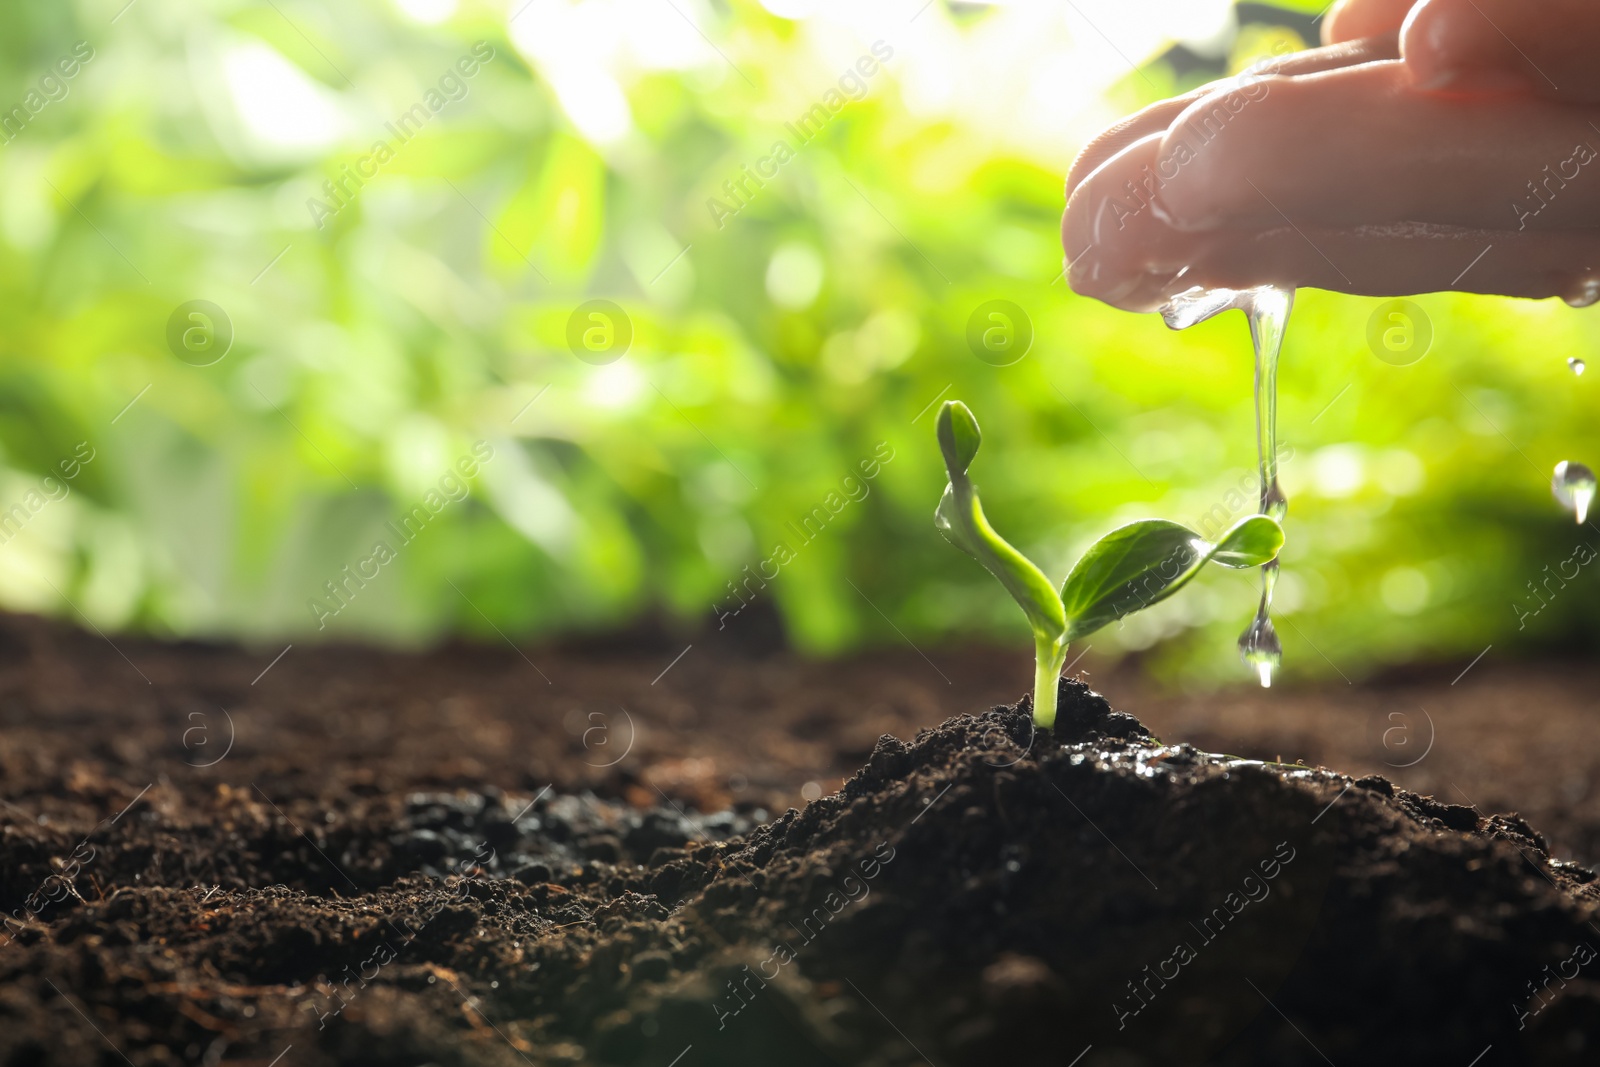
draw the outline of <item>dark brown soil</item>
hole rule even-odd
[[[1065,683],[1059,730],[1035,734],[1025,706],[969,716],[1028,676],[1013,656],[911,654],[825,665],[694,649],[659,676],[683,646],[531,652],[458,647],[423,656],[298,646],[252,684],[279,650],[160,646],[6,618],[0,622],[0,894],[11,938],[0,946],[0,1064],[618,1064],[678,1067],[719,1064],[1421,1064],[1594,1063],[1600,1036],[1600,893],[1589,870],[1556,860],[1529,822],[1325,770],[1216,756],[1183,744],[1162,745],[1079,683]],[[1131,677],[1125,682],[1170,742],[1183,735],[1241,755],[1346,756],[1353,770],[1402,759],[1331,714],[1293,717],[1321,700],[1346,709],[1427,680],[1289,698],[1251,732],[1253,695],[1211,697],[1217,714],[1186,735],[1172,729],[1202,702],[1158,695]],[[1482,799],[1542,775],[1564,781],[1589,765],[1577,745],[1542,767],[1501,772],[1516,760],[1480,754],[1492,716],[1446,715],[1438,751],[1397,774],[1438,773]],[[1567,841],[1594,842],[1595,811],[1542,792]],[[1529,706],[1560,721],[1559,700]]]

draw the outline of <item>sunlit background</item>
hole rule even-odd
[[[1244,321],[1233,313],[1183,333],[1076,297],[1064,286],[1058,233],[1064,171],[1087,138],[1128,111],[1314,37],[1320,1],[1272,6],[1204,0],[1104,0],[1004,4],[839,0],[342,0],[83,0],[12,6],[4,18],[0,151],[0,605],[115,629],[185,635],[420,642],[449,633],[529,639],[655,621],[688,633],[731,630],[775,609],[791,642],[810,653],[977,635],[1027,644],[1021,615],[989,577],[937,536],[930,517],[943,484],[929,407],[938,397],[966,400],[987,432],[975,473],[996,526],[1059,579],[1084,545],[1119,521],[1155,515],[1195,523],[1219,506],[1234,519],[1253,509],[1252,370]],[[1433,341],[1420,362],[1394,367],[1368,347],[1374,300],[1302,292],[1285,345],[1281,413],[1290,508],[1278,601],[1288,678],[1356,676],[1383,663],[1586,646],[1600,616],[1588,566],[1566,584],[1545,582],[1589,538],[1550,497],[1549,471],[1561,459],[1599,461],[1592,388],[1567,362],[1596,355],[1595,310],[1449,295],[1422,299]],[[1091,639],[1098,653],[1137,652],[1168,677],[1240,679],[1234,642],[1255,606],[1253,577],[1218,571],[1170,602]],[[1024,309],[1034,335],[1026,356],[1006,367],[978,358],[966,339],[973,310],[997,298]],[[576,308],[607,299],[627,315],[628,347],[579,359],[568,340]]]

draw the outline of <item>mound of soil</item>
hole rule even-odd
[[[0,1064],[575,1064],[656,1065],[1145,1064],[1594,1063],[1600,1026],[1595,875],[1554,858],[1527,822],[1411,794],[1382,779],[1214,755],[1161,742],[1079,682],[1063,681],[1057,730],[1034,731],[1027,704],[953,718],[906,741],[883,735],[839,791],[772,820],[758,804],[702,815],[649,779],[614,781],[608,792],[514,786],[393,791],[394,774],[375,756],[366,778],[341,762],[336,790],[281,755],[242,753],[260,781],[175,786],[164,771],[136,795],[146,751],[94,715],[95,776],[57,749],[0,751],[0,768],[61,809],[13,821],[0,830],[0,898],[12,937],[0,947]],[[84,834],[79,811],[94,800],[106,815]]]

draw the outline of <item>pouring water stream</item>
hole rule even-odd
[[[1168,327],[1181,330],[1234,307],[1247,314],[1255,359],[1255,401],[1261,512],[1281,522],[1287,513],[1287,498],[1278,482],[1276,407],[1277,403],[1277,372],[1286,324],[1293,302],[1294,290],[1265,286],[1244,290],[1194,288],[1175,296],[1160,310]],[[1255,672],[1263,687],[1269,687],[1282,658],[1282,646],[1270,617],[1273,591],[1280,567],[1276,559],[1262,567],[1262,591],[1257,613],[1239,640],[1240,657]]]

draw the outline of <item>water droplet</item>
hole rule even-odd
[[[1552,482],[1552,492],[1560,503],[1574,512],[1578,524],[1586,522],[1588,510],[1595,497],[1597,483],[1594,471],[1580,463],[1562,461],[1556,465]]]
[[[1581,277],[1576,281],[1572,289],[1563,295],[1563,300],[1570,306],[1577,308],[1587,307],[1600,301],[1600,278],[1591,275]]]
[[[1567,364],[1570,370],[1576,375],[1582,376],[1586,369],[1586,363],[1583,359],[1576,357],[1568,357]]]
[[[1265,487],[1261,501],[1260,512],[1276,520],[1281,524],[1286,516],[1288,505],[1288,500],[1277,479],[1275,470],[1272,475],[1272,479]]]
[[[1237,308],[1249,311],[1260,294],[1273,291],[1272,287],[1262,287],[1246,290],[1238,290],[1222,288],[1212,289],[1196,286],[1175,295],[1159,310],[1167,326],[1174,330],[1182,330],[1206,320],[1224,311]]]
[[[1282,663],[1282,646],[1267,610],[1267,605],[1264,599],[1263,604],[1255,619],[1239,640],[1239,652],[1244,663],[1255,671],[1263,688],[1269,688],[1275,671]]]
[[[1241,306],[1241,291],[1227,289],[1206,289],[1202,287],[1194,287],[1172,297],[1160,310],[1166,325],[1173,330],[1182,330],[1212,317],[1224,311]]]

